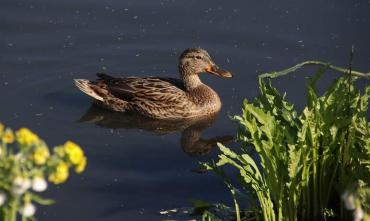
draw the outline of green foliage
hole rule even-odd
[[[232,118],[240,124],[237,140],[242,144],[241,153],[237,153],[221,144],[219,146],[221,153],[217,162],[212,164],[207,164],[208,169],[219,171],[221,166],[230,165],[238,169],[243,180],[243,184],[251,188],[258,199],[264,221],[287,220],[323,220],[336,215],[344,217],[343,210],[339,208],[340,195],[354,183],[362,179],[362,190],[369,188],[370,174],[370,123],[366,120],[366,115],[370,93],[370,86],[366,87],[363,94],[352,85],[356,77],[349,75],[338,78],[326,91],[323,95],[319,96],[316,90],[316,84],[320,77],[329,68],[348,74],[348,70],[322,63],[323,67],[319,68],[315,76],[308,80],[307,91],[307,105],[299,116],[294,108],[278,90],[272,86],[270,78],[284,75],[304,66],[305,62],[285,70],[266,74],[260,78],[259,83],[261,94],[252,102],[244,101],[242,114]],[[253,159],[248,151],[250,144],[259,155],[260,164]],[[369,214],[367,197],[359,197],[365,212]]]
[[[80,173],[84,171],[86,164],[86,157],[80,147],[75,143],[68,141],[63,145],[55,147],[51,153],[45,142],[34,133],[26,128],[22,128],[14,132],[0,123],[0,220],[5,221],[16,221],[19,216],[23,221],[30,220],[37,220],[34,216],[36,211],[35,203],[42,205],[49,205],[55,202],[51,199],[45,199],[37,194],[46,190],[48,186],[48,181],[55,184],[60,184],[66,181],[69,175],[70,168],[74,169],[76,173]]]

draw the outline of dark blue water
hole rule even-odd
[[[51,187],[45,195],[56,199],[58,204],[48,207],[39,207],[37,217],[41,220],[158,220],[165,218],[158,215],[159,210],[192,205],[189,199],[202,199],[212,202],[224,202],[231,205],[230,196],[220,179],[212,174],[199,174],[191,172],[200,160],[207,160],[217,155],[215,148],[207,155],[197,156],[184,150],[180,144],[181,132],[175,132],[163,135],[140,129],[111,128],[92,123],[79,123],[78,121],[90,107],[90,100],[76,89],[72,82],[73,78],[86,78],[93,79],[96,72],[139,76],[152,75],[176,77],[178,56],[185,48],[199,46],[207,49],[219,66],[234,73],[234,78],[230,80],[204,75],[202,79],[218,92],[223,101],[223,109],[215,123],[203,132],[202,137],[224,136],[236,133],[236,125],[229,121],[227,114],[238,114],[243,97],[251,99],[258,94],[257,75],[262,72],[282,69],[304,60],[312,59],[328,61],[340,66],[348,66],[350,49],[353,44],[356,48],[353,65],[356,70],[365,71],[370,69],[370,3],[365,0],[342,1],[332,0],[296,1],[221,1],[217,0],[159,1],[145,0],[141,1],[55,0],[2,0],[0,10],[0,121],[15,128],[25,126],[34,130],[51,145],[61,144],[68,138],[82,145],[88,157],[88,166],[86,172],[78,176],[73,175],[65,185]],[[288,91],[289,99],[301,106],[304,101],[304,76],[297,75],[276,80],[279,89]]]

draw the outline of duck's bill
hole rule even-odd
[[[222,77],[227,78],[231,78],[232,76],[232,74],[230,72],[223,70],[216,66],[209,66],[211,67],[207,68],[206,72]]]

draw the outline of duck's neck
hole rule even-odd
[[[200,79],[198,75],[190,72],[185,69],[181,69],[180,67],[179,73],[180,71],[180,76],[182,80],[187,91],[190,91],[198,87],[203,84]]]
[[[186,75],[182,77],[183,82],[187,91],[190,91],[198,87],[203,84],[197,74],[192,74],[190,75]]]

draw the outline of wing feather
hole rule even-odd
[[[146,78],[131,77],[126,78],[117,78],[105,80],[104,81],[110,93],[118,98],[128,101],[132,101],[139,100],[143,102],[148,101],[152,101],[155,106],[168,106],[177,105],[186,98],[186,94],[184,90],[184,87],[181,81],[177,79],[169,78],[145,77]]]

